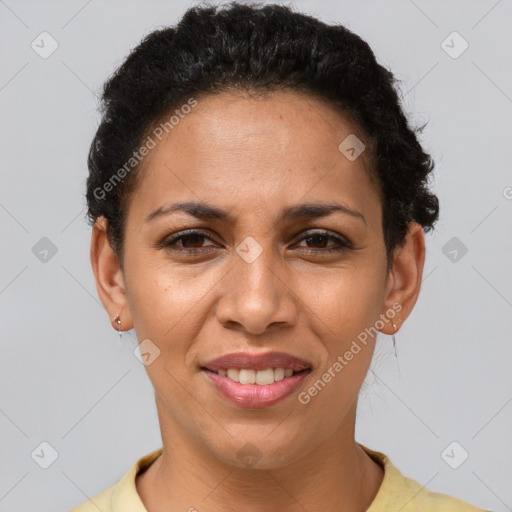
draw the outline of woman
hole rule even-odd
[[[154,387],[163,447],[139,459],[119,482],[78,507],[73,512],[240,511],[466,511],[480,510],[458,499],[423,489],[419,483],[403,476],[385,455],[355,442],[354,434],[358,394],[369,367],[378,331],[393,336],[411,312],[419,295],[425,255],[424,235],[438,219],[438,200],[426,186],[434,163],[421,148],[400,107],[392,73],[379,65],[366,42],[342,26],[330,26],[282,6],[231,5],[223,8],[190,8],[177,26],[150,33],[106,83],[103,98],[103,118],[90,149],[87,196],[92,232],[91,259],[99,295],[118,332],[135,328],[143,364]]]

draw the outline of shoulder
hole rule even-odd
[[[70,512],[98,512],[99,509],[103,512],[112,512],[112,494],[115,486],[111,486],[98,494],[92,498],[81,504],[69,511]]]
[[[404,476],[385,454],[370,449],[359,443],[362,448],[377,462],[385,469],[384,477],[379,490],[367,512],[386,512],[390,511],[413,512],[488,512],[453,496],[432,491],[428,489],[415,480]]]
[[[110,486],[90,499],[69,511],[70,512],[125,512],[129,509],[132,512],[147,512],[137,492],[136,483],[136,478],[138,473],[146,470],[151,464],[162,452],[163,448],[160,448],[150,453],[145,455],[137,460],[115,485]]]
[[[414,505],[411,511],[420,512],[487,512],[482,509],[475,506],[453,496],[428,490],[418,482],[408,477],[402,477],[406,486],[410,491],[411,501]]]

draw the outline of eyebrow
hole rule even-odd
[[[366,220],[362,213],[356,210],[351,209],[339,203],[304,203],[285,208],[281,214],[280,221],[292,221],[302,219],[312,219],[324,217],[340,212],[362,220],[366,225]],[[156,218],[176,212],[183,212],[200,219],[218,220],[233,224],[235,219],[230,213],[225,210],[219,208],[205,203],[193,202],[179,202],[164,206],[161,206],[150,213],[146,218],[146,223]]]

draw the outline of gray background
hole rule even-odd
[[[90,230],[84,219],[87,151],[98,123],[97,96],[105,79],[145,34],[163,25],[175,23],[191,2],[147,1],[137,3],[105,0],[45,2],[0,0],[0,106],[1,110],[0,271],[1,346],[0,371],[0,511],[66,511],[118,481],[137,458],[159,447],[161,442],[152,389],[143,366],[133,354],[138,344],[133,331],[124,334],[121,344],[98,298],[89,259]],[[405,108],[414,125],[429,121],[422,141],[437,163],[433,187],[441,199],[441,218],[434,233],[428,236],[423,287],[416,307],[397,336],[398,361],[394,357],[389,336],[380,337],[373,365],[361,394],[356,440],[386,454],[403,473],[436,491],[447,493],[496,512],[512,510],[512,375],[510,371],[512,351],[512,199],[511,139],[512,133],[512,0],[453,1],[339,1],[293,1],[296,6],[329,22],[341,22],[368,41],[378,59],[400,78]],[[44,60],[30,45],[45,30],[59,43],[56,51]],[[458,464],[462,448],[470,455],[456,470],[448,465],[444,450],[455,440],[458,444],[449,461]],[[46,470],[39,465],[51,462],[52,449],[40,443],[48,442],[59,456]],[[455,59],[464,42],[450,33],[457,31],[470,47]]]

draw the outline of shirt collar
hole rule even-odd
[[[135,482],[137,474],[148,468],[150,464],[156,460],[163,450],[162,447],[150,453],[145,455],[135,462],[128,471],[119,481],[114,487],[112,494],[112,512],[148,512],[144,506],[137,491]]]

